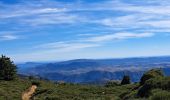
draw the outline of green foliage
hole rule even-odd
[[[143,97],[149,97],[151,94],[151,90],[154,89],[155,89],[170,90],[170,77],[165,77],[161,78],[160,77],[156,78],[153,78],[146,81],[144,85],[140,88],[138,92],[138,96]]]
[[[121,85],[130,84],[130,77],[127,75],[125,75],[122,80],[121,83]]]
[[[134,91],[131,91],[123,95],[122,99],[125,100],[132,99],[133,97],[133,99],[136,98],[137,98],[137,90],[132,90]]]
[[[134,87],[134,89],[130,90],[130,92],[122,94],[123,95],[122,98],[124,100],[132,100],[141,99],[143,98],[144,100],[153,95],[153,94],[152,90],[159,89],[160,91],[165,90],[170,91],[170,77],[164,77],[164,76],[161,70],[159,69],[153,69],[147,72],[142,76],[141,81],[139,86]],[[155,91],[154,93],[156,93]],[[163,98],[162,100],[164,100]]]
[[[132,84],[125,85],[121,86],[109,87],[99,86],[89,85],[71,84],[65,83],[65,85],[61,84],[56,84],[52,82],[41,80],[36,80],[36,82],[40,83],[36,91],[36,93],[34,93],[34,100],[122,100],[120,96],[121,94],[128,93],[129,90],[133,89],[134,85]],[[18,80],[8,81],[3,81],[5,80],[0,81],[0,100],[20,100],[22,93],[26,90],[31,86],[33,81],[32,82],[28,79],[16,79]]]
[[[52,97],[46,97],[45,100],[62,100],[58,97],[54,97],[56,96]],[[76,100],[77,100],[77,99],[76,98]]]
[[[168,91],[160,90],[156,90],[155,92],[154,90],[154,94],[148,99],[151,100],[170,100],[170,92]]]
[[[22,93],[26,90],[31,86],[31,82],[25,79],[17,79],[9,81],[1,80],[0,81],[0,100],[21,100],[21,97]]]
[[[34,85],[39,86],[40,84],[40,82],[36,80],[32,80],[31,82],[33,86]]]
[[[31,80],[36,79],[32,76],[29,76],[28,79]]]
[[[10,58],[7,57],[2,55],[0,58],[0,80],[13,80],[16,76],[16,66],[14,64],[10,59]]]
[[[120,82],[118,81],[108,81],[105,85],[105,87],[113,87],[121,85],[120,84]]]
[[[10,81],[0,80],[0,100],[20,100],[21,98],[22,93],[26,90],[32,85],[37,85],[38,87],[33,95],[34,100],[169,100],[170,96],[170,77],[165,77],[161,76],[164,74],[157,72],[158,76],[159,77],[157,77],[153,75],[154,77],[149,79],[145,81],[144,85],[140,85],[140,83],[130,84],[130,80],[129,76],[124,76],[124,77],[121,83],[125,85],[120,85],[120,83],[116,81],[110,81],[104,86],[90,85],[86,85],[66,83],[61,81],[56,83],[48,81],[42,80],[37,79],[33,77],[28,77],[24,79],[19,78],[15,80]],[[153,74],[155,74],[156,73],[152,70],[153,71],[148,71]]]
[[[130,90],[133,89],[134,85],[132,84],[120,86],[109,87],[99,86],[91,85],[87,85],[73,84],[65,83],[65,85],[61,84],[55,84],[51,82],[45,81],[40,81],[40,85],[37,89],[36,94],[34,98],[36,100],[123,100],[120,98],[120,94],[126,93]]]
[[[157,69],[153,69],[147,72],[142,76],[140,81],[140,85],[144,85],[145,81],[150,80],[148,79],[159,77],[163,77],[164,75],[162,71],[163,70]]]

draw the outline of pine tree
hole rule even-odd
[[[121,85],[130,84],[130,77],[127,75],[125,75],[122,80],[121,83]]]
[[[16,76],[17,71],[15,70],[17,69],[15,64],[10,60],[11,59],[5,56],[3,54],[0,58],[0,80],[13,80]]]

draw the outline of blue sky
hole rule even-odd
[[[113,58],[130,57],[151,56],[155,56],[170,55],[170,10],[170,4],[169,0],[0,0],[0,54],[4,54],[11,57],[15,62],[36,61],[53,61],[73,59],[86,58],[91,58],[95,59],[102,58]]]

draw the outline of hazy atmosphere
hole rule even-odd
[[[37,61],[58,61],[71,59],[86,58],[111,58],[130,57],[151,56],[155,56],[170,55],[170,45],[169,47],[170,39],[170,4],[169,0],[0,0],[0,53],[3,54],[8,55],[16,61],[14,62]]]

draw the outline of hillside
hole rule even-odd
[[[111,73],[95,71],[89,72],[87,76],[88,80],[90,79],[92,80],[85,84],[81,83],[81,80],[77,80],[76,77],[78,76],[72,76],[74,77],[76,81],[80,81],[81,84],[77,83],[71,82],[64,82],[61,76],[61,80],[60,78],[61,81],[56,81],[46,80],[41,77],[35,76],[27,76],[19,74],[17,74],[17,70],[16,72],[17,67],[10,59],[10,58],[2,55],[0,59],[0,100],[20,100],[22,97],[22,100],[32,100],[30,99],[37,100],[169,100],[170,96],[170,78],[169,76],[165,76],[164,72],[168,72],[169,70],[168,69],[158,68],[152,69],[145,72],[142,75],[139,82],[131,82],[131,75],[127,73],[122,73],[124,77],[121,77],[119,81],[113,80],[109,80],[102,78],[103,84],[101,85],[95,85],[100,83],[101,81],[100,77],[103,77],[109,75],[111,79],[113,77]],[[98,80],[95,84],[93,80]],[[82,77],[86,76],[86,74],[85,73]],[[88,75],[92,75],[89,78]],[[56,77],[59,79],[60,77]],[[62,77],[66,78],[65,76]]]
[[[34,100],[89,100],[93,99],[96,100],[100,99],[105,100],[110,100],[110,98],[115,99],[116,99],[120,92],[124,93],[122,92],[128,91],[129,88],[134,86],[135,85],[122,86],[124,87],[118,86],[119,87],[110,88],[92,85],[81,85],[77,84],[61,83],[55,83],[47,81],[41,80],[18,79],[17,80],[11,81],[0,81],[0,100],[20,100],[23,92],[28,89],[31,85],[32,82],[35,82],[39,84],[35,94],[32,96],[34,96]],[[120,89],[122,89],[125,91],[120,91]]]
[[[169,100],[170,96],[170,77],[168,77],[164,76],[164,75],[160,69],[155,69],[145,72],[140,81],[140,83],[134,83],[122,85],[117,81],[108,81],[104,86],[92,85],[86,85],[67,83],[61,82],[53,83],[45,81],[39,81],[39,85],[34,97],[35,100]]]
[[[70,84],[65,83],[63,84],[56,84],[42,83],[42,87],[38,89],[38,90],[35,95],[35,100],[44,100],[45,97],[45,100],[102,100],[118,100],[120,94],[121,94],[128,91],[128,90],[134,86],[135,85],[119,86],[111,88],[98,86],[88,85]],[[48,89],[47,87],[48,85]]]
[[[159,70],[155,69],[156,70],[151,70],[147,72],[142,76],[145,80],[144,84],[138,83],[134,83],[130,84],[122,85],[118,82],[114,81],[111,81],[104,85],[105,86],[91,85],[74,84],[70,83],[58,82],[56,83],[52,82],[29,77],[19,78],[12,81],[8,81],[0,80],[0,100],[20,100],[23,93],[26,90],[32,85],[30,84],[36,84],[37,88],[35,92],[31,97],[35,99],[33,100],[169,100],[170,96],[170,77],[165,77]],[[143,77],[148,77],[147,79]]]
[[[20,79],[20,78],[12,81],[8,81],[0,80],[0,100],[20,100],[21,98],[22,93],[29,87],[31,86],[31,81],[30,81],[26,79]]]

